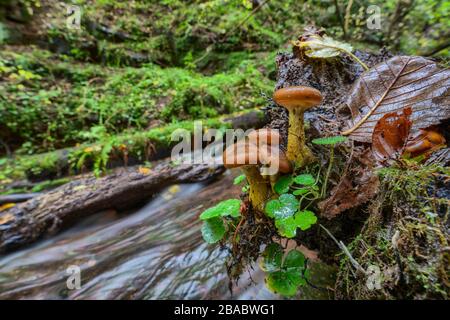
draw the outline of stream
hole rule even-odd
[[[208,245],[203,241],[200,230],[202,223],[197,219],[201,212],[221,200],[239,197],[241,186],[233,186],[232,180],[239,172],[233,171],[225,174],[214,182],[177,185],[165,189],[136,212],[118,213],[113,210],[101,212],[82,221],[71,228],[51,238],[42,240],[32,246],[0,257],[0,299],[275,299],[280,298],[266,289],[264,285],[264,274],[256,265],[250,272],[245,272],[231,295],[228,285],[228,279],[224,264],[227,252],[217,246]],[[70,274],[67,269],[72,265],[80,268],[81,288],[69,290],[67,284]],[[310,294],[303,294],[303,298],[324,298],[320,290],[309,288]]]

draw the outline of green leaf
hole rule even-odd
[[[297,225],[293,216],[290,217],[282,219],[276,219],[275,221],[275,225],[279,234],[284,237],[288,238],[292,238],[296,236],[296,233]]]
[[[289,217],[293,215],[297,211],[299,203],[295,196],[291,194],[283,194],[277,199],[271,200],[267,202],[265,207],[265,211],[269,217],[277,219],[281,219]]]
[[[294,216],[296,226],[297,226],[302,230],[306,230],[310,228],[311,226],[317,222],[317,218],[313,212],[311,211],[306,210],[298,213]]]
[[[307,283],[304,277],[305,271],[305,258],[303,254],[296,250],[291,250],[282,262],[283,250],[279,244],[272,243],[268,246],[263,254],[263,258],[260,264],[261,268],[266,272],[266,282],[269,289],[274,292],[286,296],[294,296],[297,292],[299,286]]]
[[[303,174],[299,175],[294,178],[294,182],[297,184],[298,184],[307,185],[305,186],[313,185],[315,182],[315,178],[310,174]]]
[[[347,141],[347,138],[342,136],[335,136],[331,137],[327,137],[314,139],[313,138],[312,143],[319,145],[333,145]]]
[[[277,271],[281,268],[283,255],[283,251],[280,245],[276,243],[270,243],[266,248],[262,255],[262,258],[260,262],[260,266],[263,271],[268,272],[272,272]]]
[[[274,190],[279,194],[283,194],[288,192],[289,190],[290,185],[292,184],[293,180],[291,175],[284,175],[286,176],[281,176],[277,181],[274,186]]]
[[[203,220],[211,219],[212,218],[222,216],[226,216],[239,217],[240,215],[240,200],[236,199],[228,199],[217,204],[217,205],[206,210],[200,215],[200,219]]]
[[[250,186],[248,185],[244,185],[246,186],[242,187],[242,192],[244,192],[244,193],[248,191]]]
[[[283,205],[281,203],[278,199],[274,199],[267,202],[265,207],[265,211],[268,217],[273,218],[274,218],[274,215],[275,211],[280,210]]]
[[[291,283],[297,286],[306,284],[305,277],[304,279],[303,274],[305,267],[305,258],[303,254],[299,251],[295,250],[291,250],[286,257],[284,261],[283,266],[286,270],[287,275]]]
[[[297,196],[299,195],[303,195],[308,193],[311,191],[307,188],[303,188],[293,191],[293,194]]]
[[[219,217],[215,217],[204,221],[203,225],[201,229],[202,234],[203,238],[207,243],[212,244],[217,242],[221,240],[225,234],[226,230],[223,222],[221,218]]]
[[[317,35],[312,35],[305,41],[299,41],[294,44],[302,48],[306,48],[305,54],[309,57],[314,58],[329,58],[339,56],[341,52],[349,54],[353,51],[353,47],[349,44],[337,41],[330,37]]]
[[[246,178],[247,177],[243,174],[238,176],[234,179],[233,184],[236,185],[237,185],[243,182]]]

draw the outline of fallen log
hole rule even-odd
[[[6,210],[0,213],[0,254],[31,243],[43,237],[51,235],[71,225],[81,218],[106,209],[112,209],[121,210],[135,207],[149,199],[163,188],[172,184],[205,181],[213,178],[224,171],[223,165],[203,164],[195,165],[183,164],[175,166],[169,161],[165,161],[152,169],[140,170],[135,167],[120,170],[110,175],[100,178],[90,176],[75,180],[49,192]]]

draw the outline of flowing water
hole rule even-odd
[[[263,274],[257,267],[252,271],[244,275],[237,288],[230,294],[224,262],[227,252],[215,246],[205,244],[201,237],[199,215],[205,209],[221,200],[240,196],[241,187],[232,185],[234,173],[229,172],[217,181],[210,183],[198,183],[173,186],[164,190],[144,207],[133,213],[102,212],[83,221],[62,233],[19,251],[0,257],[0,299],[214,299],[243,298],[273,299],[277,297],[264,288]],[[81,277],[81,288],[69,290],[67,284],[70,274],[67,269],[72,266],[79,267]]]

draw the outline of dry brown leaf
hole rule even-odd
[[[318,204],[322,216],[331,219],[337,216],[346,210],[356,207],[365,203],[374,197],[378,191],[380,185],[378,176],[372,171],[373,160],[369,149],[355,150],[355,154],[350,161],[351,167],[341,178],[339,182],[331,191],[329,197]]]
[[[363,142],[371,142],[374,128],[376,124],[386,113],[397,112],[406,107],[411,107],[412,111],[411,119],[412,123],[412,130],[428,127],[437,124],[443,120],[450,117],[450,69],[440,69],[433,61],[421,57],[397,56],[375,66],[363,74],[356,82],[348,99],[347,103],[351,110],[353,119],[348,129],[344,131],[342,135],[348,135],[351,139]]]
[[[395,112],[387,113],[379,120],[375,126],[372,138],[372,152],[376,161],[382,163],[386,163],[390,160],[398,159],[402,154],[405,148],[409,135],[412,123],[409,118],[412,113],[412,109],[410,107],[403,109],[400,113]]]

